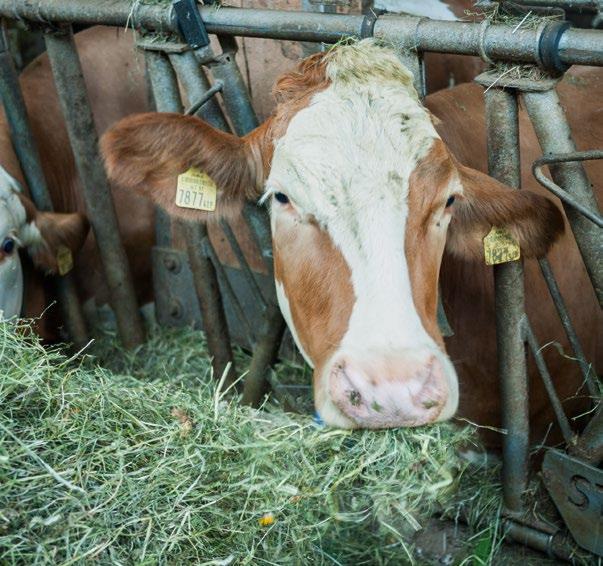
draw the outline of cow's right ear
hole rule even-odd
[[[215,213],[209,213],[212,217],[226,215],[232,210],[237,209],[246,200],[260,197],[264,179],[260,137],[263,132],[242,138],[217,130],[196,117],[169,113],[146,113],[127,117],[108,130],[101,139],[101,148],[110,180],[118,186],[134,190],[147,197],[174,216],[190,220],[206,220],[208,213],[199,210],[176,206],[177,177],[193,167],[207,174],[217,186],[217,203]]]

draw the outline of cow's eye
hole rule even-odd
[[[452,195],[447,199],[445,206],[447,208],[451,206],[455,201],[455,197],[456,196]]]
[[[9,255],[13,252],[15,247],[15,240],[7,236],[2,243],[2,249],[5,254]]]
[[[281,192],[274,192],[274,197],[278,202],[282,204],[286,204],[289,203],[289,199],[287,195]]]

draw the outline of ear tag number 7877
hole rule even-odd
[[[216,207],[217,193],[217,188],[215,182],[205,173],[195,168],[191,168],[178,176],[175,203],[178,207],[209,211],[214,211]]]

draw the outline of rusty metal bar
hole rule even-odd
[[[215,80],[223,83],[222,99],[226,110],[229,116],[236,134],[241,136],[248,133],[259,125],[258,120],[252,105],[249,94],[242,75],[236,61],[237,44],[234,38],[218,36],[218,38],[223,49],[223,53],[215,57],[213,61],[209,64],[209,68]]]
[[[600,402],[594,415],[575,444],[569,448],[569,453],[594,466],[600,466],[603,461],[603,403]]]
[[[4,25],[0,32],[0,95],[9,127],[12,144],[18,159],[30,192],[31,197],[37,208],[43,211],[53,211],[53,204],[43,171],[36,143],[33,137],[16,69],[6,41]],[[68,334],[76,347],[83,347],[88,341],[88,333],[82,308],[78,296],[74,277],[71,273],[64,276],[55,276],[54,281]]]
[[[252,325],[248,319],[244,309],[239,300],[236,293],[233,288],[212,244],[208,237],[203,240],[204,248],[204,252],[208,258],[210,258],[213,264],[222,288],[227,293],[230,298],[230,304],[235,314],[245,329],[247,336],[254,346],[256,342],[256,335]]]
[[[248,374],[245,378],[242,403],[257,407],[268,390],[269,382],[267,374],[277,357],[282,338],[286,325],[278,305],[274,300],[266,310],[262,326],[260,330],[260,338],[256,345]]]
[[[236,236],[227,221],[223,220],[221,222],[221,226],[225,234],[230,246],[238,261],[241,269],[249,286],[256,301],[262,305],[263,309],[267,308],[267,304],[265,299],[254,275],[237,240]]]
[[[177,79],[173,69],[165,54],[159,51],[145,50],[145,59],[156,109],[159,112],[168,112],[183,113],[183,107],[179,92]],[[159,207],[155,207],[155,241],[157,246],[170,247],[171,243],[171,221],[169,215]]]
[[[185,228],[188,253],[190,265],[202,315],[209,351],[213,358],[214,375],[217,379],[221,377],[227,366],[233,362],[233,357],[230,341],[230,337],[214,264],[204,252],[209,239],[206,226],[202,223],[186,223]],[[232,368],[225,382],[230,385],[234,380],[235,372]]]
[[[583,377],[587,385],[589,392],[593,398],[597,398],[600,394],[599,389],[595,381],[596,377],[593,366],[587,360],[579,340],[572,323],[564,301],[548,260],[545,258],[541,258],[539,263],[543,277],[546,283],[564,329],[573,351],[574,355],[580,366]]]
[[[574,441],[575,434],[571,427],[557,394],[545,361],[543,356],[540,350],[540,346],[535,336],[528,320],[524,317],[523,324],[523,333],[531,350],[552,406],[564,439],[567,445],[571,445]]]
[[[45,41],[57,91],[83,189],[83,195],[90,222],[95,234],[102,264],[109,289],[110,299],[116,318],[119,335],[125,347],[130,348],[141,344],[144,339],[144,331],[126,255],[120,238],[117,219],[110,188],[101,160],[98,147],[98,138],[87,94],[81,66],[74,42],[70,25],[60,33],[45,33]]]
[[[528,546],[546,554],[552,559],[559,559],[568,562],[572,562],[572,558],[576,551],[575,543],[560,533],[550,533],[507,519],[503,524],[505,535],[519,543]]]
[[[395,43],[402,37],[413,37],[417,51],[445,52],[480,56],[484,53],[488,58],[543,64],[542,49],[544,44],[551,45],[548,60],[557,60],[563,64],[603,65],[603,52],[600,48],[601,32],[596,30],[556,28],[558,22],[549,23],[546,30],[539,27],[528,29],[499,24],[484,27],[479,23],[432,20],[413,16],[380,16],[374,24],[373,33]],[[346,37],[363,37],[368,16],[312,13],[308,12],[205,6],[200,6],[199,10],[208,32],[217,34],[334,43]],[[79,0],[29,0],[23,3],[12,0],[0,0],[0,16],[16,19],[24,19],[46,24],[50,22],[69,22],[90,25],[98,24],[118,26],[130,25],[160,32],[177,32],[177,25],[172,7],[138,2],[133,4],[128,0],[99,0],[83,3]],[[550,36],[551,30],[556,37],[554,42],[542,42],[545,32]]]
[[[525,348],[521,330],[524,317],[524,291],[523,268],[521,262],[512,262],[494,266],[498,370],[501,386],[503,428],[507,431],[503,439],[503,492],[505,507],[514,514],[523,511],[523,495],[526,491],[528,474],[529,428],[528,385]],[[518,105],[515,91],[493,87],[485,92],[488,158],[489,174],[513,188],[519,188],[521,180],[519,145]]]
[[[545,156],[552,154],[567,154],[576,152],[576,147],[556,90],[552,89],[544,92],[523,92],[522,97]],[[568,206],[562,201],[567,218],[570,224],[600,305],[603,306],[603,246],[601,240],[601,235],[592,222],[571,206]],[[582,163],[578,162],[569,162],[550,165],[551,174],[555,182],[562,187],[584,206],[598,214],[597,203]]]
[[[563,203],[572,207],[594,223],[600,228],[603,228],[603,216],[583,205],[565,190],[546,177],[543,172],[543,167],[547,165],[577,161],[603,159],[603,151],[599,150],[591,150],[589,151],[575,152],[568,154],[553,155],[540,158],[533,163],[532,168],[533,175],[538,181],[542,185],[560,199]]]
[[[194,113],[213,126],[224,131],[231,131],[216,98],[212,98],[212,90],[217,90],[221,83],[217,82],[212,86],[201,66],[200,62],[192,51],[186,51],[182,53],[169,54],[169,58],[185,90],[190,105],[198,103],[201,96],[210,96],[206,101],[201,103]],[[213,59],[213,53],[208,45],[204,52],[205,56],[209,59]],[[222,85],[218,90],[224,90]]]

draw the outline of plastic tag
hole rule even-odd
[[[216,183],[205,173],[195,168],[192,168],[187,171],[179,175],[177,181],[177,187],[175,204],[179,207],[208,211],[214,211],[216,207],[217,191]]]
[[[493,227],[483,240],[484,246],[485,263],[488,265],[495,265],[515,261],[520,259],[520,247],[518,243],[505,228]]]
[[[63,276],[70,272],[73,268],[73,257],[70,249],[64,245],[60,245],[57,249],[56,259],[58,268],[58,272],[60,276]]]

